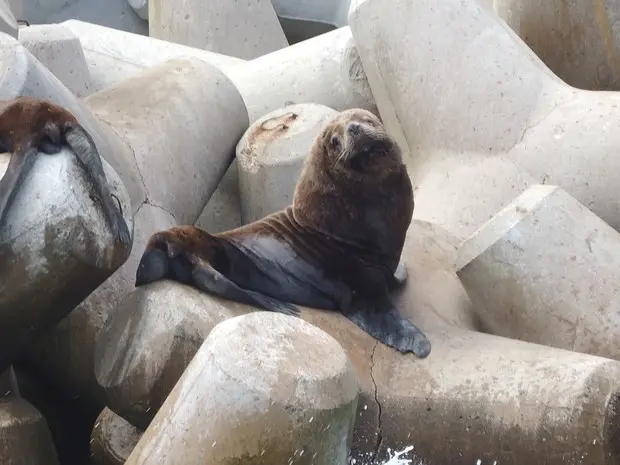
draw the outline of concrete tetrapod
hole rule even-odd
[[[615,229],[620,229],[620,204],[617,200],[620,171],[616,167],[616,154],[620,148],[620,94],[579,90],[563,83],[493,11],[474,0],[446,0],[439,3],[432,0],[368,0],[359,4],[350,17],[350,23],[368,80],[387,128],[409,154],[408,161],[416,186],[416,208],[414,216],[440,225],[463,240],[530,185],[529,176],[536,183],[559,185]]]
[[[251,123],[268,113],[290,104],[309,103],[321,104],[340,111],[350,108],[362,108],[376,112],[373,95],[369,88],[364,70],[361,65],[359,55],[349,27],[344,27],[336,30],[268,54],[226,70],[226,73],[238,88],[246,104]]]
[[[387,458],[387,447],[399,451],[409,445],[414,445],[416,456],[426,465],[470,465],[475,463],[514,465],[532,464],[561,465],[576,463],[583,465],[616,465],[620,460],[618,437],[620,390],[620,363],[603,358],[450,327],[442,329],[425,329],[433,345],[433,352],[422,364],[413,357],[399,355],[386,347],[368,340],[373,357],[364,360],[366,366],[355,365],[358,370],[370,371],[376,384],[375,398],[380,406],[377,448],[379,460]],[[340,335],[340,341],[348,354],[362,343],[349,336],[345,339]],[[329,329],[323,325],[318,325],[332,335],[341,328]]]
[[[193,224],[233,158],[235,145],[248,126],[247,113],[241,97],[232,83],[215,67],[195,58],[172,59],[162,65],[143,72],[117,86],[90,96],[85,101],[87,110],[109,126],[121,141],[131,148],[130,159],[145,197],[132,204],[134,211],[134,245],[132,253],[124,265],[109,279],[86,299],[42,341],[28,354],[34,363],[66,391],[90,403],[96,416],[105,405],[105,396],[95,379],[93,362],[96,338],[109,313],[126,293],[133,289],[137,264],[149,236],[156,231],[181,223]]]
[[[536,185],[530,188],[486,223],[460,246],[459,253],[458,274],[472,301],[474,310],[487,331],[498,335],[620,360],[620,316],[617,311],[620,304],[618,285],[620,281],[620,234],[557,186]]]
[[[339,112],[323,105],[307,103],[287,106],[269,113],[260,118],[251,125],[238,143],[236,149],[236,157],[238,161],[239,183],[239,191],[241,203],[241,217],[244,224],[260,219],[291,204],[294,192],[305,158],[310,151],[315,139],[329,119],[335,117]]]
[[[241,0],[233,2],[226,0],[211,0],[207,9],[201,0],[186,0],[181,3],[171,0],[152,0],[148,8],[149,22],[149,36],[168,41],[244,59],[252,59],[289,45],[270,0]]]
[[[18,396],[11,396],[0,399],[0,463],[10,465],[58,465],[58,459],[52,438],[45,419],[37,409],[28,402]]]
[[[64,26],[56,24],[36,25],[20,29],[19,41],[74,94],[78,97],[82,98],[92,93],[94,88],[88,67],[79,38]]]
[[[5,369],[45,332],[53,327],[125,262],[131,251],[131,244],[124,245],[112,235],[99,204],[90,197],[90,187],[80,163],[70,149],[66,148],[52,156],[41,154],[16,195],[12,207],[8,210],[5,224],[0,227],[0,255],[2,259],[0,274],[0,373]],[[124,218],[131,234],[133,223],[129,197],[119,177],[103,159],[104,171],[112,194],[119,200]],[[0,159],[0,177],[4,174],[10,158],[10,154],[1,154]]]
[[[214,465],[239,463],[261,465],[286,464],[346,465],[350,449],[357,402],[358,384],[353,366],[337,341],[322,331],[298,318],[270,312],[255,312],[227,320],[213,329],[177,383],[128,459],[125,465],[197,465],[207,463]]]
[[[223,70],[230,66],[244,63],[244,60],[212,52],[165,41],[142,35],[74,19],[70,19],[59,24],[68,29],[79,38],[92,77],[95,85],[95,90],[99,91],[115,85],[147,68],[163,64],[170,59],[187,56],[199,58]]]
[[[414,444],[417,456],[427,465],[470,465],[478,460],[516,465],[526,463],[602,465],[618,463],[619,454],[614,441],[618,420],[617,406],[620,390],[620,363],[602,358],[494,336],[446,325],[447,317],[433,318],[434,308],[448,305],[447,297],[438,294],[458,285],[458,279],[440,268],[430,270],[435,277],[405,294],[414,293],[416,298],[399,302],[399,308],[427,312],[422,319],[412,318],[428,335],[433,345],[433,353],[424,361],[398,353],[380,344],[339,314],[303,309],[302,318],[337,338],[355,367],[361,390],[359,397],[351,457],[365,464],[369,456],[385,460],[388,448],[399,450]],[[213,385],[213,379],[198,373],[200,381],[191,388],[188,368],[183,375],[186,379],[176,385],[144,435],[140,453],[174,450],[173,440],[193,440],[177,431],[193,424],[181,422],[177,413],[164,422],[173,404],[181,403],[180,384],[219,399],[229,399],[226,390]],[[141,345],[120,342],[122,350],[142,359],[137,363],[124,365],[137,378],[141,366],[183,363],[183,331],[160,333],[159,346],[174,344],[173,354],[161,353],[158,346],[146,352]],[[224,309],[232,303],[203,294],[203,314],[217,310],[225,317]],[[145,338],[137,321],[131,328],[120,320],[113,332],[118,336]],[[224,345],[227,356],[237,355],[244,342],[229,339]],[[160,390],[171,382],[172,370],[160,371],[161,381],[156,384]],[[200,419],[194,417],[202,431],[211,431],[203,410]],[[141,313],[156,313],[160,307],[136,307]],[[220,445],[220,439],[207,439],[205,449]],[[127,464],[150,463],[135,455]],[[189,408],[196,408],[195,397],[189,396]],[[196,321],[197,315],[185,317],[188,325]],[[154,324],[149,324],[143,331],[152,333]],[[160,320],[161,327],[168,321],[165,313]],[[165,283],[169,287],[186,288],[175,283]],[[129,398],[129,402],[142,401],[145,397]],[[296,369],[306,366],[297,360]],[[150,284],[144,292],[155,291]],[[191,363],[205,358],[197,355]],[[128,314],[131,309],[127,306],[122,313]],[[231,409],[222,408],[229,417]],[[246,342],[247,351],[254,347]]]
[[[213,327],[221,321],[256,310],[251,307],[209,295],[176,282],[164,280],[140,287],[126,295],[110,315],[100,332],[95,352],[95,373],[99,384],[105,391],[108,406],[114,412],[142,429],[146,428]],[[450,324],[465,328],[474,328],[468,297],[454,270],[457,242],[448,234],[431,225],[414,221],[409,229],[403,253],[409,275],[408,285],[395,296],[399,309],[408,311],[414,322],[426,328]],[[373,430],[367,434],[356,434],[354,440],[358,448],[372,449],[374,445],[374,423],[376,419],[373,384],[369,375],[359,378],[368,395],[359,411],[358,428],[363,431]],[[364,357],[365,350],[348,352],[350,358]],[[342,316],[333,316],[336,321]]]
[[[487,0],[498,14],[556,74],[569,84],[578,88],[594,90],[620,90],[619,45],[617,38],[617,19],[620,12],[620,4],[617,0],[601,2],[597,0],[549,0],[542,2],[535,0]]]

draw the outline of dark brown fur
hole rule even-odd
[[[174,279],[223,297],[250,303],[269,310],[295,314],[297,309],[285,302],[341,312],[379,340],[403,352],[413,352],[424,358],[430,351],[430,345],[422,333],[398,313],[389,300],[388,291],[405,283],[406,270],[399,260],[414,207],[412,186],[398,147],[388,135],[378,118],[364,110],[356,109],[342,112],[328,124],[317,138],[305,163],[294,193],[293,205],[253,223],[225,232],[212,235],[193,226],[181,226],[157,233],[150,238],[137,273],[136,286],[166,278]]]
[[[16,194],[32,167],[39,152],[50,154],[58,153],[65,145],[72,149],[85,171],[94,191],[95,196],[101,204],[106,219],[115,237],[126,246],[130,246],[131,238],[127,225],[112,197],[105,176],[102,163],[92,138],[78,122],[74,115],[65,109],[51,102],[29,97],[22,97],[9,101],[0,101],[0,152],[11,152],[11,157],[7,171],[0,180],[0,228],[3,224]]]

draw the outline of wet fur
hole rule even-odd
[[[11,158],[6,172],[0,180],[0,227],[3,225],[16,195],[33,166],[37,156],[41,152],[50,155],[60,152],[64,146],[68,146],[76,156],[86,174],[95,196],[101,204],[104,215],[116,239],[129,247],[131,239],[128,227],[117,204],[110,191],[99,154],[92,138],[71,113],[51,102],[29,97],[21,97],[10,101],[0,102],[0,152],[11,152]]]
[[[422,333],[396,310],[389,297],[389,291],[404,284],[407,274],[403,263],[399,260],[414,208],[412,187],[398,148],[375,116],[364,110],[355,109],[343,112],[330,122],[316,139],[297,183],[292,206],[252,223],[233,230],[213,235],[193,226],[176,227],[156,233],[150,238],[136,274],[136,287],[161,279],[173,279],[219,296],[251,304],[263,309],[297,315],[299,305],[340,312],[379,341],[402,352],[412,352],[424,358],[430,353],[430,343]],[[360,124],[353,130],[351,122]]]

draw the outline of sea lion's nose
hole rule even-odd
[[[356,135],[360,133],[360,124],[357,122],[352,122],[350,123],[349,123],[347,128],[350,133],[354,135]]]

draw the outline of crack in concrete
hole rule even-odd
[[[528,132],[545,122],[554,112],[567,103],[567,101],[563,101],[560,99],[551,106],[551,108],[545,114],[540,116],[537,121],[531,121],[527,122],[519,138],[512,147],[505,152],[508,153],[516,147],[522,144]]]
[[[376,341],[372,352],[371,357],[370,376],[373,384],[374,390],[374,399],[377,405],[378,413],[377,438],[375,444],[373,455],[373,463],[377,464],[379,450],[380,450],[383,444],[382,427],[381,423],[382,419],[382,408],[378,398],[378,390],[376,381],[374,377],[374,371],[375,361],[374,359],[376,350],[379,343],[380,342]]]
[[[135,215],[139,214],[138,213],[144,205],[148,205],[161,210],[165,213],[171,216],[174,220],[175,224],[179,224],[178,223],[176,216],[172,213],[168,211],[163,207],[159,205],[153,203],[146,199],[139,205],[134,214]]]

